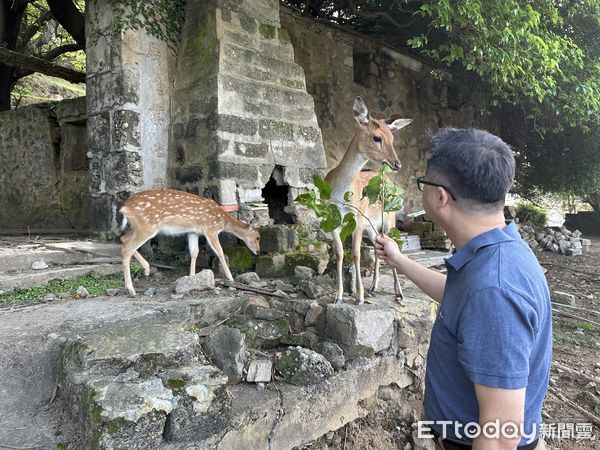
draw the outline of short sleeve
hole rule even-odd
[[[470,380],[475,383],[498,388],[517,389],[527,387],[530,354],[534,343],[537,327],[537,315],[533,307],[519,294],[509,290],[494,287],[481,290],[473,295],[467,302],[457,324],[458,358]]]

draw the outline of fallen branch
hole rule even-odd
[[[4,47],[0,46],[0,54],[3,64],[27,69],[31,71],[64,79],[73,83],[85,83],[86,79],[86,74],[82,72],[54,64],[41,58],[12,51]]]
[[[260,288],[255,288],[244,284],[228,281],[222,280],[217,283],[220,285],[228,287],[233,287],[240,290],[243,290],[266,295],[283,298],[288,298],[288,295],[278,294],[274,291],[269,290]]]
[[[548,386],[548,391],[554,395],[573,409],[579,412],[587,418],[591,420],[597,424],[600,424],[600,418],[592,413],[586,410],[576,403],[568,399],[555,388],[551,386]]]
[[[574,306],[565,304],[564,303],[556,302],[553,301],[552,304],[553,305],[559,306],[571,309],[573,309],[587,313],[587,314],[598,315],[600,316],[600,312],[586,309],[584,308]]]
[[[204,337],[208,335],[211,331],[219,325],[225,322],[232,316],[239,313],[243,307],[244,306],[240,306],[240,307],[231,313],[226,316],[225,318],[220,321],[203,328],[197,333],[199,337]]]
[[[563,311],[552,308],[552,311],[558,314],[564,315],[564,316],[575,319],[590,323],[592,324],[600,327],[600,323],[590,320],[586,318],[582,317]]]
[[[564,371],[578,376],[584,378],[589,381],[596,383],[600,386],[600,379],[595,377],[592,375],[588,375],[580,371],[566,366],[555,361],[551,364],[556,368]]]

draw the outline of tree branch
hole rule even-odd
[[[72,43],[70,44],[66,44],[49,50],[41,56],[41,59],[48,61],[52,61],[53,60],[62,54],[81,50],[78,43]]]
[[[44,24],[52,18],[52,15],[50,11],[45,11],[39,16],[35,23],[29,26],[23,33],[19,38],[20,43],[17,47],[18,50],[25,48],[27,44],[30,40],[41,27]]]
[[[79,45],[81,49],[85,49],[86,45],[85,34],[85,22],[84,15],[77,8],[73,1],[55,0],[48,0],[48,4],[51,12],[54,17],[65,29]]]
[[[85,73],[64,67],[56,65],[42,59],[36,57],[25,55],[0,47],[0,60],[6,65],[18,67],[52,76],[58,77],[74,83],[85,83]]]
[[[389,13],[385,12],[367,12],[359,10],[354,4],[353,0],[348,0],[348,5],[353,14],[368,19],[375,19],[382,18],[398,28],[408,28],[416,21],[416,17],[414,17],[406,23],[401,23],[394,19]],[[401,11],[409,13],[401,8],[400,8]]]

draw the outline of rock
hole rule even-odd
[[[285,255],[281,254],[275,254],[271,255],[261,255],[257,257],[256,264],[256,273],[261,277],[281,277],[285,275],[285,264],[286,262]]]
[[[171,299],[176,300],[182,299],[184,296],[184,294],[171,294]]]
[[[330,341],[321,341],[317,343],[316,351],[324,356],[330,363],[335,370],[339,370],[343,368],[345,364],[345,359],[343,351],[341,347],[335,343]]]
[[[212,333],[208,335],[204,343],[203,348],[213,363],[227,375],[231,384],[238,384],[242,379],[242,371],[244,367],[246,358],[245,354],[246,350],[245,341],[245,336],[237,329],[224,326],[218,326]]]
[[[282,336],[290,334],[290,326],[288,321],[284,319],[275,320],[273,321],[256,319],[248,315],[234,315],[227,320],[224,325],[240,330],[246,337],[245,341],[247,346],[251,348],[272,348],[278,346]]]
[[[334,292],[335,288],[333,282],[331,278],[327,276],[320,276],[315,278],[305,279],[301,280],[298,285],[300,289],[307,297],[312,298],[321,298]]]
[[[87,289],[83,286],[79,286],[76,291],[76,298],[87,298],[89,295],[89,293]]]
[[[286,293],[291,293],[296,292],[296,287],[293,285],[284,281],[279,279],[275,279],[274,281],[273,279],[273,286],[278,290],[282,291]]]
[[[270,382],[272,373],[272,361],[269,359],[256,359],[249,362],[247,372],[246,381],[259,383],[260,382]]]
[[[260,242],[261,252],[266,253],[281,253],[293,249],[298,246],[299,240],[297,231],[292,227],[284,225],[275,225],[268,227],[264,227],[260,229]]]
[[[286,315],[283,311],[271,308],[266,308],[255,306],[248,309],[248,313],[252,315],[254,318],[259,319],[272,321],[274,320],[285,319]]]
[[[319,318],[324,311],[324,308],[316,301],[311,303],[307,312],[306,313],[304,323],[305,326],[308,327],[316,325]]]
[[[308,252],[290,251],[285,254],[285,269],[287,274],[291,275],[295,273],[295,268],[298,266],[304,266],[312,268],[317,274],[323,274],[329,261],[329,254],[320,252]]]
[[[251,295],[246,301],[242,309],[243,312],[245,313],[253,307],[271,308],[271,306],[265,296],[259,295]]]
[[[119,289],[115,289],[109,288],[108,290],[107,288],[105,292],[107,296],[116,296],[118,295],[120,291]]]
[[[34,261],[31,266],[31,269],[36,270],[44,270],[48,268],[49,267],[47,263],[46,262],[42,260],[37,260],[39,261]]]
[[[46,294],[43,298],[43,301],[46,302],[50,302],[55,300],[56,299],[56,295],[52,293],[48,293],[50,294]]]
[[[230,421],[231,399],[226,386],[228,378],[214,366],[207,364],[197,363],[192,365],[171,370],[160,374],[164,384],[172,389],[178,400],[175,408],[170,415],[164,430],[164,437],[171,442],[190,442],[205,439],[226,427]]]
[[[392,310],[376,305],[327,304],[324,328],[323,332],[342,348],[347,358],[361,356],[370,357],[374,354],[388,348],[391,344],[394,331],[394,314]]]
[[[290,347],[284,352],[277,355],[275,361],[275,368],[283,377],[288,382],[292,384],[303,386],[319,383],[333,374],[333,368],[323,355],[307,349],[299,347]]]
[[[304,266],[296,266],[294,269],[294,277],[299,281],[311,278],[315,276],[315,272],[312,268]]]
[[[255,272],[248,272],[237,276],[235,279],[236,282],[245,284],[250,285],[253,283],[259,283],[260,279],[259,275]]]
[[[156,295],[157,291],[157,289],[153,287],[150,288],[149,288],[145,291],[144,295],[147,296],[151,297]]]
[[[215,286],[214,274],[210,269],[205,269],[200,272],[192,276],[185,276],[178,279],[175,284],[175,292],[178,294],[185,294],[195,290],[202,290],[213,289]]]
[[[552,293],[552,297],[554,301],[564,304],[574,306],[576,305],[576,299],[575,295],[568,293],[560,291],[553,291]]]

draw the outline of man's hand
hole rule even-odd
[[[384,261],[385,263],[393,266],[397,265],[401,257],[401,253],[398,246],[394,240],[387,236],[383,235],[377,235],[375,241],[375,249],[377,257]]]

